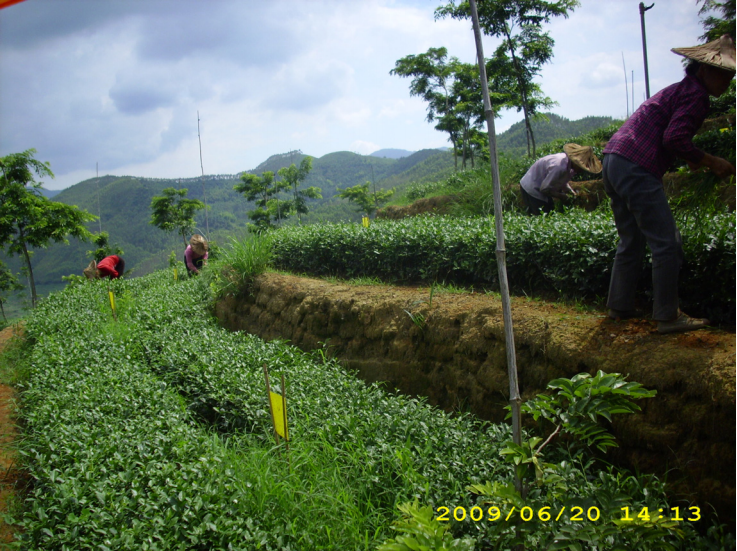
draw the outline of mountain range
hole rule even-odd
[[[223,245],[231,236],[246,233],[247,212],[255,207],[232,189],[243,173],[211,175],[200,178],[171,179],[108,175],[86,180],[54,194],[54,200],[80,207],[100,216],[100,220],[89,224],[90,231],[108,231],[111,244],[119,246],[124,252],[127,268],[139,276],[164,267],[172,250],[180,257],[185,245],[180,239],[149,224],[151,199],[166,187],[188,188],[188,197],[207,201],[209,208],[206,219],[203,211],[196,216],[197,229]],[[429,183],[447,178],[454,172],[454,160],[451,151],[428,149],[415,152],[399,149],[382,149],[367,156],[345,151],[335,152],[313,159],[313,168],[302,185],[322,188],[322,199],[309,202],[310,213],[302,219],[302,223],[345,220],[359,221],[361,217],[352,204],[336,196],[337,190],[367,182],[374,182],[378,188],[396,188],[398,197],[410,183]],[[68,246],[54,244],[47,249],[36,250],[32,260],[37,284],[51,288],[59,286],[63,275],[80,274],[89,261],[86,251],[92,249],[92,245],[71,240]],[[612,122],[609,117],[593,117],[572,121],[550,114],[547,121],[536,121],[534,127],[539,144],[554,139],[579,135]],[[496,137],[499,151],[516,154],[525,149],[524,125],[521,121]],[[299,150],[273,155],[248,172],[258,174],[268,170],[276,173],[280,168],[299,163],[307,155]],[[16,273],[21,267],[18,258],[3,258]]]

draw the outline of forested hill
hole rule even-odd
[[[537,146],[557,139],[574,137],[585,134],[614,122],[614,118],[591,116],[573,121],[555,114],[549,113],[545,115],[548,120],[543,119],[532,122],[533,132]],[[514,124],[508,129],[497,136],[497,146],[498,150],[506,153],[513,157],[527,155],[527,145],[524,120]]]
[[[109,175],[84,181],[59,192],[53,200],[76,205],[94,214],[98,214],[98,195],[101,221],[89,224],[89,230],[96,232],[100,229],[109,233],[111,243],[123,249],[128,267],[141,275],[166,266],[169,253],[174,250],[180,257],[184,247],[182,240],[149,225],[151,199],[167,187],[188,188],[190,198],[203,199],[203,178],[167,179]],[[380,188],[396,188],[399,194],[409,183],[429,183],[444,179],[453,172],[454,162],[452,152],[427,148],[397,159],[362,155],[346,151],[332,153],[313,159],[313,168],[303,185],[321,187],[323,199],[308,202],[311,213],[303,219],[303,224],[319,221],[359,220],[360,216],[349,202],[336,196],[336,190],[372,181]],[[232,189],[239,180],[240,174],[221,174],[203,177],[208,206],[208,222],[211,236],[224,244],[231,235],[244,232],[248,221],[247,212],[255,208]],[[92,245],[73,242],[70,246],[53,245],[47,249],[35,251],[33,259],[34,273],[38,284],[60,284],[62,275],[79,274],[89,261],[85,253]],[[588,117],[578,122],[549,114],[549,122],[536,122],[534,126],[538,145],[557,138],[573,136],[610,123],[612,119],[605,117]],[[516,156],[526,153],[523,123],[518,123],[498,136],[498,148]],[[306,154],[299,150],[272,156],[249,172],[259,174],[267,170],[275,172],[293,163],[299,164]],[[203,212],[197,216],[197,227],[205,232],[205,216]],[[14,272],[20,272],[20,263],[14,257],[9,263]]]
[[[75,205],[101,217],[101,222],[89,223],[88,228],[95,233],[101,229],[109,233],[110,242],[123,250],[128,270],[133,268],[138,276],[166,266],[170,251],[183,253],[184,245],[181,240],[149,224],[151,199],[167,187],[188,188],[188,197],[203,200],[203,178],[169,179],[106,175],[81,182],[60,192],[53,200]],[[385,179],[392,178],[392,186],[404,183],[421,175],[430,181],[448,174],[453,162],[451,153],[435,150],[424,150],[398,160],[364,156],[349,152],[335,152],[313,160],[313,168],[303,185],[321,187],[323,199],[309,202],[310,209],[318,211],[320,219],[360,219],[345,200],[334,197],[337,187],[345,188],[372,180],[381,188]],[[240,176],[224,174],[204,176],[204,189],[209,207],[208,218],[210,233],[221,243],[227,242],[228,236],[246,231],[247,212],[255,207],[232,189]],[[85,253],[92,245],[72,241],[69,246],[55,245],[34,252],[33,265],[37,284],[59,284],[63,275],[79,274],[89,261]],[[250,172],[259,174],[266,170],[275,171],[294,162],[298,164],[305,155],[299,152],[273,156]],[[196,217],[198,228],[204,233],[206,225],[204,212]],[[15,273],[20,270],[20,262],[16,259],[6,259]],[[326,211],[322,206],[334,205]]]

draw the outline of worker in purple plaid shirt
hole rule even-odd
[[[697,149],[691,140],[702,124],[709,110],[709,95],[717,97],[725,92],[735,74],[735,47],[731,38],[725,34],[718,40],[692,48],[678,48],[671,50],[690,59],[684,79],[662,90],[642,104],[609,141],[604,150],[603,175],[605,189],[610,198],[616,226],[620,238],[613,267],[607,304],[611,319],[627,319],[641,314],[635,308],[635,291],[641,271],[646,242],[652,251],[653,304],[653,319],[657,321],[660,334],[694,330],[708,325],[708,320],[692,318],[679,311],[678,288],[678,274],[683,258],[681,238],[663,189],[662,177],[678,157],[684,159],[692,169],[706,167],[720,177],[735,175],[735,168],[730,162]]]

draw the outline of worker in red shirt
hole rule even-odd
[[[684,80],[665,88],[642,104],[614,135],[604,149],[603,178],[605,189],[610,198],[616,226],[620,238],[612,271],[608,299],[609,317],[624,319],[636,316],[635,291],[641,271],[646,242],[652,253],[653,305],[653,319],[658,321],[658,333],[673,333],[693,330],[708,326],[708,320],[691,318],[679,310],[678,289],[678,275],[683,259],[681,238],[663,188],[662,177],[677,158],[685,159],[692,169],[706,167],[720,177],[735,175],[735,167],[728,161],[701,151],[693,145],[692,138],[705,120],[709,109],[709,95],[719,97],[726,91],[735,74],[735,44],[727,34],[719,39],[697,47],[675,48],[671,51],[690,59]]]
[[[97,278],[103,278],[107,276],[111,279],[115,279],[123,275],[125,268],[125,263],[123,259],[116,255],[112,255],[104,258],[97,265]]]

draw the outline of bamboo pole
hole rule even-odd
[[[209,222],[207,210],[207,203],[205,189],[204,170],[202,160],[201,138],[200,135],[200,122],[199,111],[197,111],[198,138],[199,146],[199,151],[201,167],[201,180],[203,192],[203,198],[205,206],[206,232],[206,237],[208,241],[210,240],[209,231]]]
[[[502,303],[510,395],[510,402],[512,414],[513,440],[515,444],[521,445],[521,415],[520,411],[521,401],[519,393],[514,338],[509,290],[506,266],[506,256],[502,212],[502,203],[494,120],[494,113],[491,106],[477,8],[475,0],[470,0],[471,13],[472,17],[484,105],[485,116],[487,123],[493,191],[495,228],[496,232],[496,253]],[[522,483],[515,472],[515,485],[518,491],[522,493]]]

